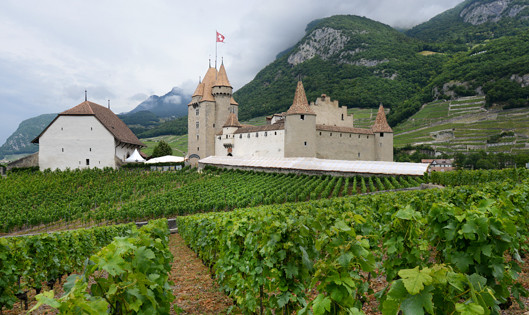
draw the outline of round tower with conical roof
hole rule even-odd
[[[376,119],[371,129],[374,134],[375,138],[375,146],[374,150],[375,155],[374,160],[379,161],[393,161],[393,131],[387,122],[384,107],[380,104]]]
[[[303,85],[301,81],[298,81],[293,103],[286,113],[285,122],[285,157],[316,157],[316,114],[310,107],[308,103]]]

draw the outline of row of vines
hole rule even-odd
[[[25,172],[13,173],[7,177],[0,179],[0,215],[3,219],[0,223],[0,232],[8,232],[13,230],[44,224],[78,221],[89,224],[107,221],[119,222],[212,211],[229,210],[243,207],[312,200],[418,186],[425,180],[421,177],[349,177],[313,176],[289,174],[261,173],[211,169],[200,172],[191,169],[175,172],[153,172],[122,170],[84,170],[29,173]]]
[[[331,314],[341,313],[360,314],[367,295],[373,293],[369,285],[369,280],[382,275],[387,282],[386,288],[375,294],[383,314],[421,314],[425,312],[433,314],[496,314],[513,300],[518,301],[528,293],[517,281],[522,256],[528,252],[529,220],[529,181],[523,180],[525,172],[513,171],[519,176],[514,179],[512,169],[501,173],[493,173],[500,179],[512,178],[481,185],[431,190],[377,194],[235,210],[231,212],[201,214],[177,218],[180,233],[188,244],[211,269],[221,286],[236,302],[243,311],[270,313]],[[483,171],[474,173],[485,180],[494,174]],[[458,175],[440,175],[438,179]]]
[[[0,238],[0,311],[5,308],[12,308],[13,304],[19,300],[24,302],[26,310],[28,303],[28,292],[34,289],[38,295],[44,287],[53,288],[54,284],[64,276],[83,269],[86,259],[111,242],[115,236],[123,236],[129,233],[135,224],[125,224],[115,226],[101,227],[29,236]]]
[[[168,247],[169,242],[167,220],[161,219],[150,223],[138,230],[134,226],[129,234],[124,237],[117,237],[111,243],[89,259],[82,275],[72,275],[68,277],[64,286],[65,294],[60,297],[56,298],[53,291],[44,292],[36,297],[38,302],[32,310],[36,310],[42,305],[48,305],[56,309],[63,314],[170,314],[170,305],[174,299],[169,279],[169,274],[173,257]]]

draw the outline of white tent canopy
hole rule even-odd
[[[142,163],[146,161],[140,154],[136,148],[132,155],[125,160],[125,162],[138,162]]]
[[[166,163],[172,163],[183,162],[184,160],[184,158],[183,157],[167,155],[168,156],[164,156],[151,159],[146,162],[147,164]]]

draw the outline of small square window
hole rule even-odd
[[[304,120],[305,116],[306,115],[300,115],[300,119],[303,120]]]
[[[305,140],[304,145],[307,146],[307,142]]]
[[[88,159],[86,159],[86,165],[89,166],[90,164],[90,160]]]
[[[239,138],[242,139],[242,135],[241,133]]]

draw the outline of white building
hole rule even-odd
[[[31,142],[39,144],[39,166],[40,170],[49,169],[53,170],[58,169],[103,168],[107,167],[116,168],[137,149],[145,146],[123,122],[108,108],[91,102],[86,101],[74,107],[59,114],[44,130],[41,134]]]

